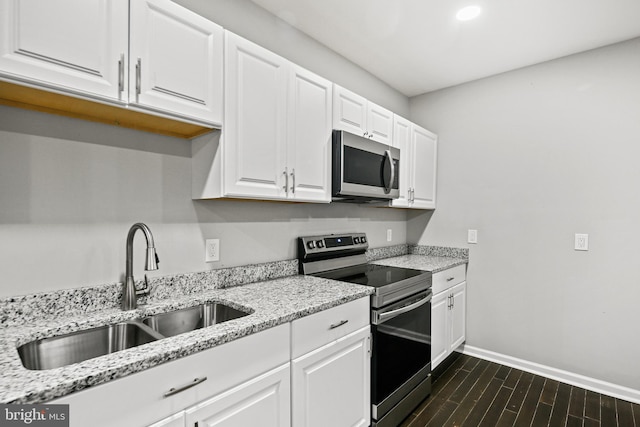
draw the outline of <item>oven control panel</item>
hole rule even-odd
[[[365,233],[347,233],[343,234],[336,234],[301,237],[298,240],[298,257],[302,259],[309,255],[324,254],[329,255],[346,251],[360,251],[364,252],[368,247],[368,241]]]

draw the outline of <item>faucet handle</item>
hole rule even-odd
[[[136,290],[136,296],[145,296],[150,294],[150,289],[149,287],[147,275],[145,273],[144,278],[144,286],[142,289],[138,290]]]

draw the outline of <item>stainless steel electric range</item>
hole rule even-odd
[[[371,298],[371,316],[373,343],[371,380],[372,426],[383,427],[396,427],[424,399],[431,393],[431,272],[378,265],[367,263],[365,253],[368,247],[368,241],[365,233],[347,233],[301,237],[298,240],[298,255],[301,273],[331,279],[375,287],[375,292]]]

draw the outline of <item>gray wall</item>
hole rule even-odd
[[[466,344],[640,390],[640,309],[640,244],[640,38],[627,42],[576,55],[410,99],[412,119],[439,134],[438,207],[434,214],[409,214],[407,233],[410,242],[469,247],[471,260],[468,275],[468,338]],[[574,233],[589,233],[589,252],[574,251]],[[478,245],[466,245],[466,235],[468,229],[478,229]]]
[[[401,210],[370,208],[336,204],[326,205],[231,201],[191,201],[191,142],[50,115],[0,106],[0,296],[6,296],[115,282],[123,279],[126,233],[132,224],[139,221],[147,223],[154,234],[161,262],[159,271],[151,272],[148,276],[161,276],[237,265],[295,258],[295,236],[334,231],[362,231],[369,235],[371,247],[406,243],[406,213]],[[403,115],[408,115],[408,99],[360,68],[324,47],[248,1],[242,0],[225,1],[181,0],[184,5],[236,32]],[[221,238],[221,261],[209,264],[204,262],[204,242],[206,238]],[[136,238],[134,266],[136,277],[141,277],[143,262],[142,236]],[[393,242],[386,242],[387,228],[393,229]]]

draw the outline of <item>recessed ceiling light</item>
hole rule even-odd
[[[468,6],[461,9],[456,13],[456,18],[461,21],[466,21],[474,19],[479,16],[481,12],[481,8],[478,6],[472,5],[474,6]]]

